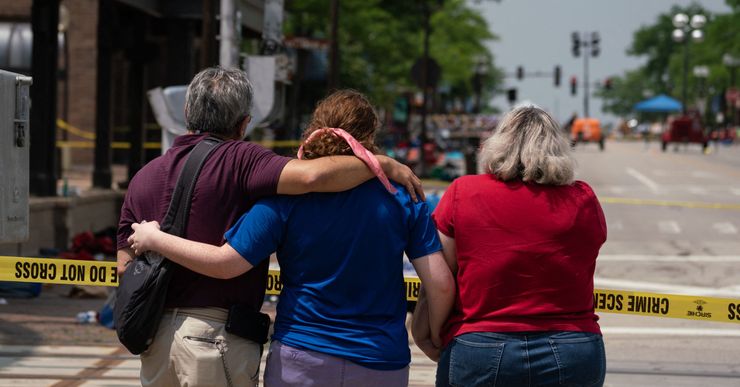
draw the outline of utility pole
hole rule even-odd
[[[339,73],[340,73],[338,32],[339,16],[339,0],[331,0],[331,7],[330,12],[331,22],[330,41],[331,39],[330,52],[329,75],[328,80],[328,90],[331,91],[339,88]]]

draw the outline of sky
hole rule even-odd
[[[479,10],[487,21],[492,32],[499,36],[499,40],[491,41],[488,45],[495,58],[495,65],[509,74],[514,74],[518,65],[524,67],[525,72],[539,71],[552,73],[555,65],[559,64],[562,68],[561,87],[555,88],[552,78],[529,78],[519,81],[514,77],[506,77],[504,88],[517,88],[519,101],[530,101],[549,111],[562,123],[574,112],[583,113],[583,57],[575,58],[571,53],[571,34],[575,31],[587,32],[598,31],[601,37],[601,54],[595,58],[589,58],[589,77],[592,84],[614,75],[621,75],[627,70],[636,68],[645,62],[645,58],[629,56],[625,53],[632,41],[633,33],[642,26],[654,24],[659,14],[670,11],[673,5],[689,5],[691,0],[508,0],[495,1],[470,1],[472,7]],[[590,115],[601,119],[605,122],[615,121],[616,117],[602,113],[600,99],[592,97],[589,103]],[[714,12],[730,12],[723,0],[699,0],[703,7]],[[491,104],[505,110],[509,105],[505,94],[494,97]],[[579,90],[577,96],[570,96],[570,76],[578,77]]]

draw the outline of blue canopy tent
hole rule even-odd
[[[634,110],[640,112],[673,112],[682,110],[682,104],[678,101],[664,94],[659,95],[640,102],[634,105]]]

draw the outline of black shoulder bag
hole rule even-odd
[[[145,351],[152,342],[159,325],[163,312],[169,284],[172,274],[172,262],[158,254],[148,252],[135,257],[120,279],[114,311],[114,321],[119,341],[133,354],[139,354]],[[221,140],[209,137],[197,144],[191,152],[179,176],[166,214],[161,226],[161,230],[177,236],[183,236],[186,230],[190,208],[191,196],[199,174],[204,162],[214,149],[221,144]]]

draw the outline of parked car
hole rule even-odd
[[[605,147],[604,142],[604,135],[601,129],[600,120],[593,118],[577,118],[571,127],[571,141],[574,146],[581,142],[595,142],[599,144],[599,149],[603,151]]]
[[[697,113],[693,115],[683,115],[669,121],[668,124],[661,137],[662,151],[666,151],[669,143],[685,143],[683,144],[694,143],[701,144],[705,151],[709,141],[709,137],[702,126],[700,118]]]

